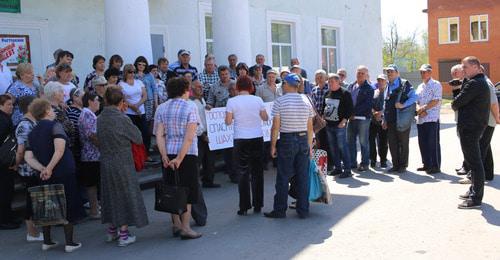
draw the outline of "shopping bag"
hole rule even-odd
[[[157,183],[155,189],[155,211],[166,212],[173,214],[180,215],[187,211],[187,202],[188,188],[179,186],[179,181],[178,170],[174,170],[175,179],[175,183],[176,184],[172,185],[162,182]]]
[[[136,144],[132,143],[132,153],[134,161],[134,165],[137,172],[144,170],[145,162],[147,159],[147,155],[146,150],[144,144]]]
[[[325,150],[319,149],[314,149],[313,152],[313,159],[316,164],[318,171],[317,171],[320,181],[322,189],[322,195],[314,202],[319,202],[327,204],[331,204],[332,202],[332,197],[327,181],[327,153]]]
[[[319,176],[317,170],[316,163],[312,160],[311,160],[309,168],[309,178],[310,182],[309,185],[309,201],[314,201],[321,197],[322,193],[322,188]]]
[[[53,184],[51,185],[45,185],[32,187],[28,189],[32,202],[33,215],[32,220],[36,226],[49,226],[68,223],[67,218],[66,198],[63,184]]]

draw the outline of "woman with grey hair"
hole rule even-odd
[[[34,77],[33,66],[29,63],[22,63],[17,66],[16,73],[17,80],[13,84],[12,86],[8,88],[7,93],[11,95],[14,99],[14,108],[12,116],[12,121],[15,127],[22,120],[23,115],[19,107],[19,99],[24,96],[38,96],[38,87],[34,81]]]
[[[45,85],[44,90],[44,97],[48,100],[52,107],[56,115],[55,121],[61,123],[65,132],[67,136],[75,136],[75,130],[73,124],[68,117],[65,111],[64,107],[67,107],[64,103],[64,86],[60,83],[56,81],[51,81]],[[70,148],[73,146],[70,142]]]

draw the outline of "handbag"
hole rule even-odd
[[[144,169],[145,165],[145,161],[147,160],[147,156],[146,151],[144,144],[136,144],[132,143],[132,153],[134,161],[134,165],[137,172],[141,171]]]
[[[318,199],[322,196],[322,188],[321,184],[320,179],[315,161],[312,159],[310,160],[309,173],[309,201],[314,201]]]
[[[66,198],[63,184],[54,184],[50,185],[44,185],[27,188],[32,201],[33,214],[32,219],[35,225],[42,226],[48,226],[68,223],[67,218]]]
[[[415,116],[416,110],[416,103],[414,103],[409,106],[401,109],[397,109],[396,112],[397,110],[396,117],[397,115],[396,124],[397,131],[402,132],[408,130],[411,126]],[[398,93],[397,102],[401,102],[402,94],[406,91],[408,83],[407,81],[403,81],[402,84],[403,86],[402,90]]]
[[[326,120],[319,114],[315,106],[310,97],[306,95],[309,101],[315,112],[315,115],[312,120],[313,120],[313,130],[315,134],[322,130],[327,124]]]
[[[179,179],[178,168],[174,172],[175,185],[171,185],[164,182],[160,182],[156,184],[155,189],[155,211],[165,212],[173,214],[180,215],[187,211],[187,197],[189,189],[178,185]]]
[[[17,144],[15,136],[13,134],[9,134],[3,141],[0,147],[0,165],[3,167],[10,167],[14,165],[14,163],[15,165]]]

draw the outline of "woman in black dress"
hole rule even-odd
[[[56,116],[49,102],[42,99],[35,99],[29,107],[29,110],[38,123],[29,135],[26,150],[25,159],[29,165],[40,172],[41,185],[52,184],[63,184],[65,192],[67,204],[67,219],[69,223],[64,225],[64,229],[66,242],[65,251],[71,252],[81,247],[81,243],[75,243],[73,240],[73,224],[85,217],[85,212],[82,205],[76,180],[74,159],[68,144],[68,137],[65,132],[62,125],[54,120]],[[42,250],[48,250],[57,246],[57,242],[52,241],[51,236],[51,226],[43,226],[44,241],[42,246]]]

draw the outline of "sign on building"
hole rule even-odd
[[[233,124],[227,126],[225,123],[226,107],[221,107],[219,108],[214,108],[210,110],[206,110],[205,112],[207,124],[207,133],[209,141],[209,147],[211,151],[233,147]],[[272,120],[271,113],[273,102],[265,103],[267,113],[269,116],[269,120],[262,123],[262,128],[264,140],[265,142],[270,141],[270,133],[272,125]]]
[[[16,13],[20,13],[21,11],[21,9],[20,0],[0,0],[0,12]]]
[[[31,62],[30,50],[29,35],[16,35],[0,34],[0,61],[7,65],[11,70],[15,70],[18,64],[23,63],[27,63]]]

